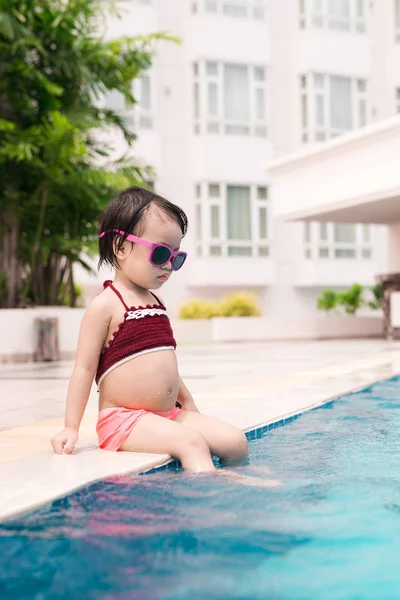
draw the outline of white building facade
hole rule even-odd
[[[123,19],[109,21],[108,36],[163,31],[179,37],[182,43],[160,42],[152,69],[135,85],[139,103],[133,110],[124,107],[117,95],[107,99],[108,104],[123,114],[139,136],[131,152],[155,168],[154,190],[186,209],[191,228],[181,247],[190,252],[187,264],[161,292],[173,314],[183,301],[192,297],[218,298],[232,291],[247,290],[258,294],[265,315],[307,316],[316,312],[316,298],[324,287],[345,287],[355,282],[372,286],[375,274],[386,270],[386,230],[384,225],[332,222],[287,223],[275,202],[274,188],[266,164],[294,153],[319,147],[332,138],[396,114],[400,109],[400,2],[381,0],[371,3],[366,0],[222,0],[136,0],[125,4]],[[101,273],[97,281],[82,281],[92,294],[105,276]],[[296,188],[292,189],[291,207],[296,207]]]

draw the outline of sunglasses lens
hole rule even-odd
[[[151,257],[153,264],[160,266],[166,264],[170,258],[171,254],[168,248],[167,248],[163,246],[157,246],[153,251]]]
[[[186,259],[186,254],[184,253],[181,253],[177,254],[173,262],[173,269],[176,270],[180,269],[184,263]]]

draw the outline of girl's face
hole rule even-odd
[[[172,272],[171,260],[161,266],[154,266],[149,260],[150,247],[137,243],[133,243],[126,241],[116,255],[120,266],[120,270],[131,282],[144,289],[158,289],[168,280]],[[182,232],[178,223],[167,214],[155,207],[150,207],[145,216],[139,236],[143,239],[149,242],[164,244],[174,251],[179,250],[182,238]]]

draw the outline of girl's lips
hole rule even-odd
[[[162,275],[158,276],[159,279],[166,280],[169,278],[169,275]]]

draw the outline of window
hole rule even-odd
[[[397,114],[400,114],[400,87],[397,87],[395,93],[395,109]]]
[[[353,224],[349,224],[335,223],[334,226],[334,241],[337,243],[344,243],[355,244],[355,227]]]
[[[299,0],[299,27],[303,30],[306,26],[306,9],[305,0]]]
[[[125,110],[125,102],[124,98],[122,94],[116,90],[110,90],[106,95],[104,99],[104,108],[117,112],[121,112]]]
[[[148,72],[133,81],[133,95],[137,101],[137,105],[131,106],[127,105],[122,94],[114,90],[108,93],[105,97],[103,103],[103,107],[109,109],[113,110],[118,113],[123,117],[127,128],[138,129],[152,129],[154,125],[154,105],[153,78],[152,73]]]
[[[300,94],[301,104],[302,138],[303,143],[324,141],[353,129],[366,125],[368,121],[367,102],[367,82],[363,79],[354,79],[342,76],[317,73],[311,73],[300,77]]]
[[[227,223],[228,255],[251,255],[251,246],[244,245],[236,245],[237,241],[247,243],[251,242],[252,236],[251,217],[250,188],[247,186],[232,186],[228,185],[226,189],[226,207]]]
[[[193,69],[194,79],[194,134],[204,133],[263,137],[267,135],[266,67],[262,66],[251,66],[239,64],[207,61],[195,64]]]
[[[303,143],[324,141],[358,127],[363,127],[368,122],[367,103],[367,82],[363,79],[354,79],[337,75],[329,75],[321,73],[310,73],[300,77],[300,89],[302,136]],[[313,257],[322,258],[371,258],[372,254],[370,247],[361,249],[361,226],[343,224],[321,223],[315,224],[318,230],[313,230],[310,223],[305,223],[304,228],[305,235],[304,246],[305,257],[309,260]],[[314,231],[314,243],[312,239],[312,231]],[[321,1],[315,4],[322,6]],[[400,108],[400,93],[398,104]],[[368,245],[370,241],[363,240]]]
[[[356,258],[356,249],[355,247],[356,235],[355,224],[350,224],[334,223],[334,248],[335,258]]]
[[[395,40],[396,42],[400,42],[400,0],[394,0],[394,9],[395,13],[394,17],[395,29]]]
[[[201,205],[197,203],[196,208],[196,236],[199,241],[203,240],[202,239],[202,218]]]
[[[328,27],[333,30],[344,31],[350,31],[350,0],[328,0]]]
[[[299,0],[299,27],[302,29],[309,27],[320,29],[329,29],[333,31],[348,32],[365,33],[366,29],[367,13],[367,0]]]
[[[227,17],[247,19],[262,21],[265,20],[266,12],[266,0],[192,0],[192,11],[194,14],[203,13],[211,15],[221,15]]]
[[[264,185],[233,185],[222,183],[209,183],[196,184],[196,254],[206,257],[218,256],[223,257],[267,257],[269,253],[268,188]]]
[[[330,223],[314,223],[304,223],[303,229],[304,235],[304,255],[306,259],[316,258],[317,259],[353,259],[370,260],[372,257],[372,246],[373,230],[370,225],[362,224]]]
[[[145,74],[134,82],[135,91],[134,92],[138,100],[138,124],[141,129],[153,129],[152,100],[152,90],[151,79],[149,75]]]

